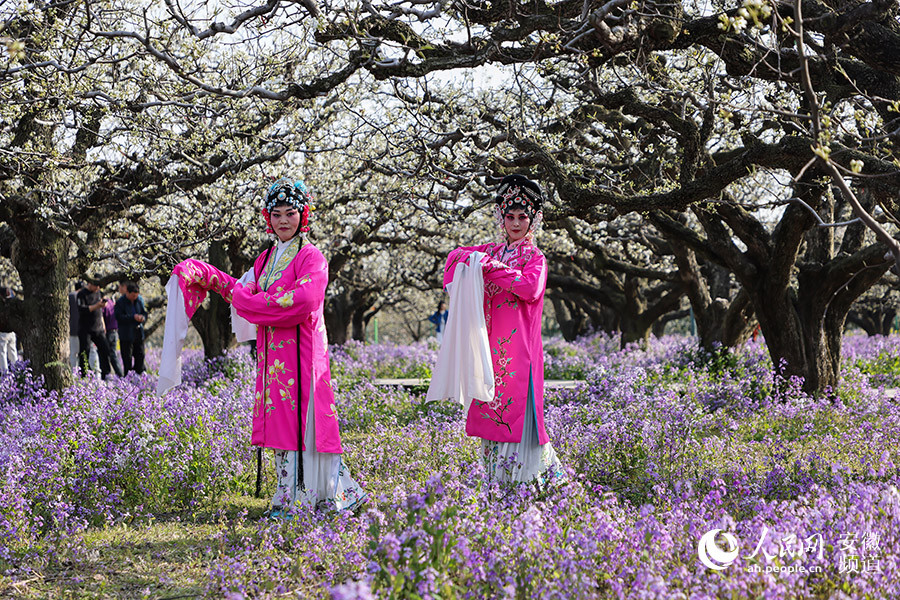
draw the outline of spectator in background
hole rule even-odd
[[[110,372],[110,349],[105,334],[102,310],[110,300],[102,294],[98,285],[89,283],[76,293],[76,301],[79,314],[78,321],[80,366],[85,374],[88,369],[88,362],[89,346],[92,341],[96,345],[98,353],[101,378],[105,380]]]
[[[437,311],[435,313],[428,317],[428,320],[436,326],[436,336],[438,343],[441,343],[449,312],[447,307],[447,303],[443,300],[439,302]]]
[[[0,376],[5,375],[13,364],[18,360],[16,336],[15,332],[10,331],[8,332],[0,332]],[[0,286],[0,297],[5,298],[12,298],[12,293],[10,289],[4,286]]]
[[[115,308],[115,314],[119,328],[119,337],[123,366],[125,374],[132,370],[139,374],[144,373],[144,327],[148,314],[136,283],[127,283],[125,294],[116,301]]]
[[[69,360],[71,368],[74,370],[78,363],[80,353],[79,330],[79,310],[77,304],[77,293],[83,288],[84,284],[82,281],[76,281],[74,285],[74,291],[68,294],[69,306],[70,342],[70,351]],[[97,350],[92,342],[89,351],[89,360],[90,370],[99,371],[99,360]]]
[[[69,359],[70,365],[73,369],[78,365],[79,345],[78,337],[79,331],[78,321],[79,313],[77,303],[77,293],[83,286],[82,281],[76,281],[74,285],[74,290],[68,294],[69,307],[70,343],[70,352]]]
[[[113,301],[108,301],[102,310],[105,330],[105,334],[110,350],[109,360],[113,371],[120,377],[124,375],[121,361],[118,354],[119,345],[118,324],[114,313],[115,305]],[[123,287],[120,283],[120,292]]]

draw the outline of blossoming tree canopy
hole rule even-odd
[[[227,192],[248,187],[253,169],[278,159],[306,167],[324,182],[336,208],[364,196],[369,210],[354,208],[334,245],[333,266],[385,262],[381,254],[416,244],[418,252],[443,251],[453,243],[422,244],[421,240],[474,217],[500,175],[526,168],[552,192],[546,228],[567,231],[566,219],[595,224],[629,213],[639,214],[661,257],[673,249],[670,267],[632,274],[632,288],[671,301],[657,305],[673,311],[679,286],[653,276],[675,271],[695,314],[719,315],[713,270],[728,272],[726,317],[735,321],[719,338],[741,339],[755,314],[770,351],[811,389],[823,390],[836,383],[841,330],[853,302],[883,276],[900,247],[892,240],[898,179],[891,139],[900,98],[896,57],[900,34],[887,4],[864,14],[835,2],[810,1],[780,6],[754,0],[711,8],[684,2],[644,2],[639,8],[619,2],[483,3],[398,2],[355,9],[317,2],[168,3],[148,11],[132,0],[108,0],[99,11],[96,3],[32,6],[34,10],[4,13],[8,68],[0,76],[3,142],[13,152],[0,168],[1,216],[18,243],[23,298],[51,297],[43,313],[64,315],[63,276],[84,272],[99,255],[118,260],[113,251],[96,250],[111,221],[150,222],[170,210],[183,215],[215,197],[242,207]],[[425,257],[410,270],[396,269],[371,288],[359,269],[331,269],[339,283],[328,300],[351,316],[356,335],[384,304],[404,302],[393,290],[434,290],[436,271]],[[40,365],[54,364],[64,329],[62,316],[51,321],[34,316],[43,329],[25,343]],[[166,264],[168,241],[144,242],[146,263]],[[580,310],[587,315],[614,284],[608,279],[601,294],[584,293]],[[625,251],[617,255],[626,270],[649,267]],[[9,314],[24,318],[27,304],[12,303]],[[347,332],[347,321],[328,326]],[[878,205],[884,226],[872,216]]]

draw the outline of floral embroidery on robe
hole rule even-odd
[[[254,399],[251,444],[276,449],[296,451],[304,431],[309,398],[313,398],[316,451],[328,453],[342,453],[339,428],[335,411],[324,319],[324,295],[328,280],[328,267],[325,258],[315,246],[308,244],[301,247],[299,237],[273,263],[274,253],[262,253],[255,262],[254,269],[257,276],[257,286],[243,286],[233,277],[204,262],[191,259],[178,264],[173,271],[179,278],[189,319],[212,289],[233,304],[238,314],[257,326],[257,378]]]
[[[319,250],[310,243],[301,247],[297,237],[274,263],[274,256],[264,253],[255,261],[254,269],[257,274],[258,290],[254,294],[245,286],[235,286],[233,303],[238,314],[258,326],[257,343],[258,368],[251,444],[285,450],[297,450],[301,431],[305,431],[307,409],[312,391],[316,445],[316,451],[331,453],[342,453],[338,423],[333,407],[334,397],[330,379],[327,338],[324,334],[324,295],[328,280],[327,262]]]

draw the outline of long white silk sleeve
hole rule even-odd
[[[493,401],[495,389],[493,368],[484,314],[484,283],[481,264],[482,252],[475,252],[469,262],[472,267],[461,262],[456,265],[451,283],[447,285],[450,296],[449,314],[436,364],[425,400],[455,399],[463,405],[466,414],[473,399],[488,402]]]
[[[165,287],[168,299],[167,306],[163,346],[160,364],[157,388],[157,395],[161,396],[181,383],[182,361],[181,354],[188,327],[189,320],[187,316],[184,297],[179,282],[179,275],[172,275]]]

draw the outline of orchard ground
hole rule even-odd
[[[267,468],[262,498],[255,498],[256,454],[248,445],[254,367],[244,348],[209,363],[197,351],[188,354],[184,384],[161,399],[154,395],[154,374],[103,382],[85,379],[61,393],[47,393],[22,365],[0,381],[0,596],[16,598],[704,598],[876,598],[899,597],[900,498],[897,467],[900,450],[900,406],[885,389],[900,386],[900,338],[845,338],[841,388],[818,399],[804,395],[798,381],[781,379],[762,346],[752,342],[736,351],[700,352],[692,338],[671,337],[619,351],[617,340],[600,335],[569,343],[554,340],[545,345],[547,379],[584,379],[582,387],[547,393],[546,416],[552,442],[569,472],[569,481],[546,489],[484,485],[476,441],[465,436],[461,408],[449,403],[426,403],[420,390],[374,387],[373,378],[428,378],[437,352],[433,345],[389,346],[350,344],[332,349],[332,366],[347,463],[370,494],[370,503],[354,514],[300,510],[290,522],[264,519],[274,479]]]

